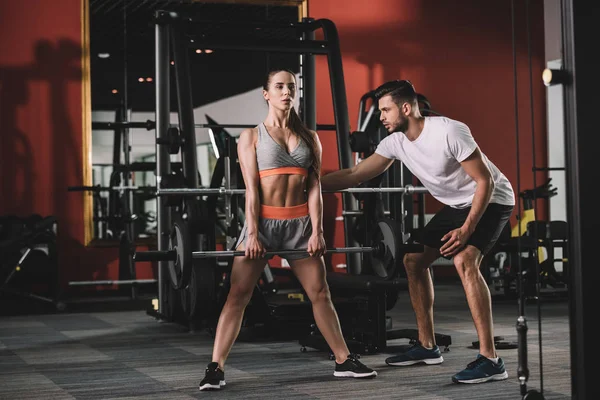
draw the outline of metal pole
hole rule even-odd
[[[228,151],[224,158],[224,188],[226,192],[231,192],[231,173],[230,156]],[[233,219],[231,205],[231,196],[226,196],[225,203],[225,216],[226,224],[228,228],[230,227]],[[227,243],[228,241],[227,245],[229,249],[230,238],[228,234]]]
[[[155,260],[170,261],[177,261],[177,250],[169,250],[167,251],[150,251],[136,252],[134,256],[134,261],[151,261]],[[345,253],[350,254],[373,253],[377,253],[381,256],[386,252],[385,245],[366,247],[348,247],[330,248],[326,249],[326,253]],[[228,250],[222,251],[194,251],[191,253],[193,259],[245,256],[245,251]],[[307,249],[293,249],[291,250],[278,250],[265,252],[265,257],[303,254],[307,254]]]
[[[148,120],[144,122],[129,121],[117,122],[92,122],[92,130],[112,130],[124,128],[130,128],[145,129],[149,131],[155,129],[155,121]],[[212,129],[221,128],[235,128],[237,129],[252,128],[256,126],[256,124],[231,124],[227,123],[223,124],[209,123],[203,123],[201,124],[195,123],[193,128],[214,128]],[[336,126],[332,124],[316,124],[316,129],[326,131],[336,131]],[[178,127],[178,124],[171,124],[170,127]],[[115,162],[112,164],[119,164],[119,162]],[[117,148],[120,149],[120,144]]]
[[[158,281],[154,279],[131,279],[129,280],[108,280],[86,281],[72,281],[67,284],[70,286],[83,286],[104,285],[131,285],[142,284],[155,283]]]
[[[229,251],[197,251],[192,253],[192,258],[209,258],[226,257],[245,256],[245,251],[239,251],[231,250]],[[331,248],[327,249],[326,253],[337,253],[356,254],[379,251],[377,247],[343,247],[339,248]],[[268,251],[265,253],[265,257],[275,256],[294,255],[308,252],[305,250],[280,250],[278,251]]]
[[[131,160],[130,131],[128,127],[122,127],[122,141],[124,158],[123,163],[127,168],[131,165]],[[121,192],[120,197],[124,198],[124,212],[129,215],[133,215],[133,193],[130,191],[126,192]],[[131,220],[126,222],[124,228],[130,243],[135,243],[135,221]],[[128,170],[122,170],[123,179],[121,184],[125,186],[131,186],[132,178],[132,172]],[[128,279],[136,279],[136,274],[135,265],[132,263],[128,263],[129,270],[128,271]],[[130,287],[131,299],[136,299],[138,291],[136,287]],[[128,120],[130,116],[128,107],[124,107],[125,119]]]
[[[169,68],[170,64],[169,49],[169,25],[160,22],[165,12],[160,10],[156,14],[155,37],[156,105],[156,140],[166,137],[170,122],[170,101]],[[157,247],[160,252],[169,248],[169,233],[171,222],[170,209],[167,205],[167,197],[157,197],[156,205],[157,227]],[[171,170],[169,154],[165,146],[156,144],[156,187],[160,189],[162,177],[170,175]],[[167,270],[168,262],[159,260],[158,267],[158,282],[159,313],[164,315],[165,305],[165,293],[163,293],[163,281],[168,278]]]
[[[598,228],[600,219],[596,209],[594,182],[599,182],[600,170],[591,166],[596,163],[599,137],[590,133],[595,131],[595,109],[598,90],[597,74],[598,64],[592,52],[588,51],[595,42],[595,36],[588,33],[595,30],[600,12],[597,3],[573,0],[563,0],[562,5],[562,28],[564,70],[569,76],[563,87],[564,99],[567,199],[567,206],[569,270],[569,306],[571,369],[571,388],[572,398],[576,400],[600,398],[600,389],[594,373],[595,357],[588,349],[595,347],[595,307],[591,304],[596,304],[598,287],[595,269],[589,267],[594,265],[597,258],[597,246]]]
[[[112,126],[114,127],[113,134],[113,164],[116,165],[121,164],[121,137],[123,133],[123,129],[121,124],[126,118],[124,106],[122,105],[116,109],[115,123],[106,122],[106,129]],[[92,129],[100,129],[102,128],[94,123],[92,123]]]
[[[302,88],[303,92],[303,115],[304,121],[308,128],[312,130],[317,130],[316,115],[316,69],[315,56],[312,54],[307,52],[301,54],[301,67],[302,65],[301,75],[303,80],[303,84]],[[303,40],[307,40],[311,41],[315,40],[315,34],[314,29],[303,33]],[[310,23],[314,22],[314,18],[303,18],[303,23]]]
[[[157,189],[156,193],[158,196],[177,195],[187,195],[191,196],[200,195],[241,195],[245,194],[245,189],[208,188],[207,188],[168,188],[163,189]],[[396,193],[408,194],[427,193],[427,189],[424,187],[416,187],[409,185],[405,187],[388,188],[384,187],[364,188],[352,188],[337,190],[323,190],[323,193]],[[355,212],[359,210],[351,210]]]
[[[337,136],[339,164],[341,169],[347,168],[351,168],[351,151],[349,141],[350,126],[349,122],[347,101],[343,71],[342,59],[337,29],[335,25],[332,21],[325,19],[317,20],[322,27],[326,41],[329,45],[328,60],[330,78]],[[358,275],[361,271],[361,259],[359,254],[347,256],[347,269],[351,274]],[[344,224],[345,242],[346,246],[355,246],[359,243],[353,238],[352,225],[348,219],[344,217]],[[342,196],[342,206],[344,211],[349,211],[358,210],[358,204],[350,193],[344,193]]]
[[[181,149],[181,153],[184,179],[188,188],[199,188],[198,170],[194,121],[193,105],[191,89],[191,80],[187,47],[184,39],[180,31],[172,27],[171,32],[171,41],[173,49],[175,68],[175,78],[177,89],[178,108],[180,133],[183,139],[184,143]]]
[[[316,54],[327,54],[328,48],[328,41],[313,41],[279,40],[272,40],[267,42],[262,39],[255,40],[255,39],[248,40],[239,37],[234,40],[226,39],[210,39],[206,40],[200,37],[196,37],[192,36],[194,40],[193,46],[198,47],[214,49],[265,52],[298,53],[310,52]]]

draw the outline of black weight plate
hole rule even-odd
[[[189,284],[192,266],[192,258],[191,241],[188,227],[186,222],[180,219],[174,222],[171,231],[169,241],[169,250],[175,250],[176,254],[176,260],[168,262],[169,275],[172,286],[176,289],[180,289],[185,287]]]
[[[219,289],[217,280],[216,259],[196,259],[192,269],[189,284],[180,291],[183,310],[187,317],[191,320],[196,320],[210,318],[216,314],[218,301],[217,295]]]
[[[398,253],[394,221],[386,218],[377,222],[377,229],[374,236],[373,245],[376,246],[379,242],[383,243],[386,252],[382,255],[371,253],[370,260],[372,268],[376,275],[385,279],[389,279],[394,276],[397,268],[396,263],[398,257]]]

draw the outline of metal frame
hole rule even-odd
[[[323,129],[317,125],[316,118],[316,64],[314,55],[308,52],[300,54],[301,99],[301,117],[308,128],[312,130]],[[315,40],[315,31],[310,31],[303,34],[302,40],[311,41]],[[303,23],[314,23],[315,20],[311,18],[304,18]],[[335,125],[332,129],[335,130]]]
[[[329,68],[338,145],[340,168],[347,168],[351,166],[351,152],[348,139],[350,128],[341,54],[338,33],[334,23],[328,19],[308,20],[302,22],[287,24],[259,23],[229,23],[232,29],[247,26],[269,28],[290,28],[304,32],[303,40],[295,41],[268,41],[239,40],[235,41],[194,38],[194,46],[200,45],[212,48],[221,48],[250,51],[290,52],[294,53],[327,55]],[[192,44],[189,40],[183,40],[183,35],[189,35],[189,31],[195,26],[204,22],[183,17],[179,14],[162,10],[155,13],[156,33],[156,88],[157,122],[160,109],[169,111],[169,76],[157,73],[161,71],[168,71],[170,64],[167,42],[171,42],[175,56],[176,77],[178,88],[180,115],[180,127],[185,141],[194,126],[189,88],[184,85],[190,81],[189,72],[185,57],[185,47]],[[351,193],[342,194],[343,211],[357,211],[357,205],[353,200]],[[352,239],[351,224],[344,222],[346,247],[357,247],[356,241]],[[348,256],[348,271],[353,272],[360,264],[360,255]],[[168,127],[166,123],[157,123],[156,130],[157,141],[166,137]],[[158,156],[158,151],[165,152],[159,145],[157,151],[157,171],[164,171],[166,160]],[[163,227],[168,226],[159,210],[157,217],[160,234],[164,235]],[[324,40],[318,41],[311,38],[317,28],[323,30]],[[311,80],[311,62],[309,57],[305,79]],[[183,152],[195,153],[195,148],[186,143]],[[157,187],[160,188],[160,177],[163,175],[157,172]],[[193,177],[187,188],[195,188]],[[314,126],[311,114],[307,121]],[[188,154],[188,160],[193,159],[192,155]],[[168,118],[168,114],[164,114],[161,118]],[[314,112],[308,109],[304,112]]]
[[[600,178],[600,171],[595,167],[600,138],[594,133],[597,125],[595,107],[598,90],[597,71],[597,63],[593,49],[595,45],[595,35],[591,34],[595,31],[600,12],[596,4],[578,0],[562,0],[563,52],[564,69],[568,74],[568,78],[564,85],[564,108],[565,116],[567,199],[569,231],[569,250],[570,280],[569,285],[571,372],[571,390],[573,399],[587,399],[600,398],[600,387],[593,376],[594,355],[589,349],[594,348],[596,331],[592,325],[596,318],[594,305],[597,301],[597,278],[593,275],[597,257],[597,242],[599,221],[594,183]]]
[[[111,122],[100,121],[92,122],[92,128],[95,130],[114,130],[122,128],[139,128],[149,130],[154,130],[156,126],[156,122],[151,120],[144,121],[133,121]],[[198,124],[194,123],[194,128],[253,128],[257,124]],[[335,125],[331,124],[318,124],[314,125],[307,123],[310,129],[317,130],[328,130],[335,131],[336,129]],[[174,124],[170,124],[170,127],[179,127],[179,125]],[[312,84],[308,83],[307,85],[314,85],[314,83]]]
[[[155,29],[155,40],[156,100],[156,137],[157,141],[156,150],[156,184],[157,188],[161,186],[162,178],[171,174],[170,156],[166,147],[158,144],[159,139],[166,137],[170,122],[170,87],[169,82],[170,52],[169,48],[170,36],[170,25],[156,24]],[[167,205],[167,197],[157,197],[157,247],[159,251],[169,249],[169,231],[171,227],[171,209]],[[163,314],[167,306],[165,300],[165,279],[168,273],[168,262],[158,261],[158,312]]]

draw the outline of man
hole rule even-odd
[[[497,355],[494,343],[490,292],[479,270],[483,256],[491,249],[511,215],[515,204],[514,192],[508,179],[480,150],[467,125],[461,122],[440,116],[423,117],[420,112],[414,86],[407,80],[396,80],[385,83],[374,91],[381,113],[380,119],[390,135],[381,141],[374,154],[353,167],[328,174],[322,178],[322,189],[327,190],[339,190],[358,185],[379,175],[388,169],[396,159],[401,161],[428,190],[430,194],[445,205],[425,227],[419,242],[424,245],[423,253],[406,253],[403,259],[409,286],[409,291],[419,334],[418,342],[404,353],[387,358],[386,363],[392,366],[406,366],[420,363],[439,364],[444,360],[435,341],[433,318],[434,293],[432,280],[428,269],[438,257],[452,258],[463,285],[480,344],[480,350],[476,360],[451,378],[456,383],[478,383],[509,378],[503,362]]]

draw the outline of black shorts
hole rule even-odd
[[[483,256],[494,246],[506,224],[511,217],[514,206],[502,205],[494,203],[490,203],[482,216],[473,233],[467,241],[467,245],[471,245],[479,249]],[[439,249],[444,243],[441,239],[446,233],[463,225],[472,207],[461,209],[453,208],[449,206],[445,206],[434,216],[424,228],[420,235],[419,242],[424,245]]]

